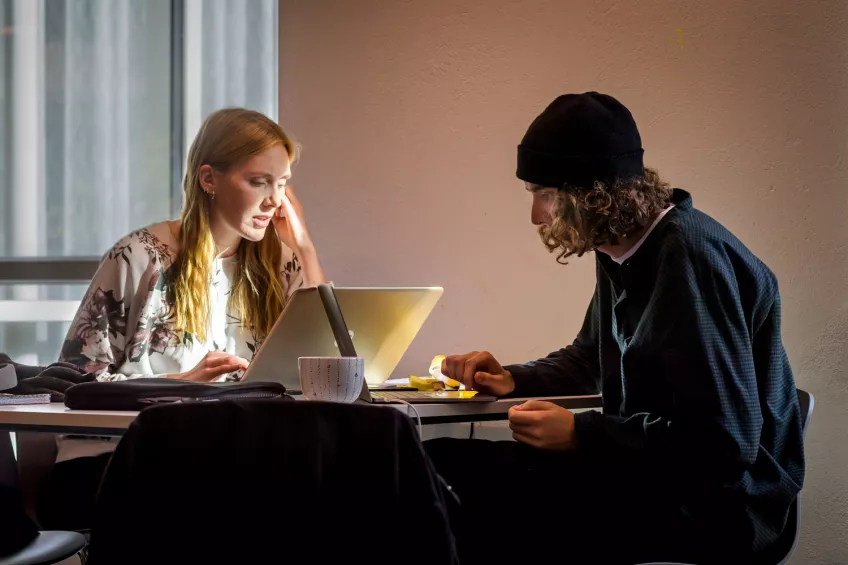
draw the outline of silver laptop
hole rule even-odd
[[[349,336],[359,355],[365,359],[365,380],[370,385],[380,385],[389,378],[443,293],[442,287],[367,288],[338,288],[322,285],[324,296],[315,287],[298,289],[292,294],[279,318],[255,355],[243,376],[242,381],[277,381],[292,391],[299,391],[298,357],[329,357],[342,355],[332,329],[324,302],[333,294],[338,305],[345,313]]]
[[[373,403],[440,403],[463,402],[494,402],[498,398],[488,395],[484,395],[471,391],[380,391],[370,390],[366,381],[361,388],[358,402]],[[345,357],[358,357],[357,348],[353,340],[339,302],[336,298],[333,288],[328,285],[321,285],[318,289],[328,321],[339,347],[340,354]],[[366,374],[368,369],[366,360]]]

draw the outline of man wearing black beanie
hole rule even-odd
[[[514,443],[439,439],[424,444],[439,471],[462,499],[463,517],[459,540],[466,562],[542,562],[546,557],[569,563],[630,563],[671,560],[699,563],[748,563],[764,557],[783,531],[790,507],[803,483],[804,467],[800,411],[792,372],[781,340],[779,287],[772,272],[721,224],[694,208],[690,194],[663,183],[656,171],[644,167],[641,138],[631,113],[613,97],[592,92],[559,96],[533,121],[519,146],[517,175],[534,197],[531,218],[547,247],[562,261],[595,250],[597,284],[581,330],[572,344],[538,361],[504,367],[487,351],[445,358],[442,372],[474,389],[501,396],[530,397],[603,393],[604,410],[575,413],[548,402],[533,399],[509,411]]]

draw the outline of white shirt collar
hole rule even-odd
[[[636,252],[665,215],[675,206],[672,204],[661,212],[654,221],[649,228],[637,242],[633,247],[629,249],[626,253],[618,257],[611,257],[615,262],[621,265],[636,253]]]

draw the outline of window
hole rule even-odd
[[[0,0],[0,351],[23,363],[44,364],[56,361],[66,329],[100,256],[119,238],[134,229],[177,215],[182,204],[181,181],[187,147],[206,115],[224,106],[244,106],[277,117],[277,0]]]

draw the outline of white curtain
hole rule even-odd
[[[170,197],[171,58],[170,39],[171,11],[169,0],[67,0],[47,3],[46,21],[58,28],[47,44],[55,48],[55,57],[45,59],[47,88],[45,138],[57,146],[46,155],[49,180],[46,197],[57,204],[54,218],[62,225],[54,234],[46,233],[49,254],[99,256],[120,237],[133,229],[168,216]]]
[[[133,229],[170,217],[172,211],[174,150],[172,143],[175,126],[183,127],[183,156],[203,117],[220,107],[236,105],[257,109],[276,119],[277,95],[277,0],[181,0],[184,27],[173,34],[174,10],[173,0],[0,0],[0,257],[29,256],[100,256],[119,238]],[[58,354],[66,324],[53,322],[21,323],[0,319],[0,350],[27,362],[52,362]],[[0,269],[0,300],[80,299],[83,287],[31,286],[4,287]],[[182,43],[182,59],[175,62],[174,41]],[[173,103],[175,97],[182,102],[182,114]],[[178,82],[171,78],[179,70]]]
[[[277,0],[184,0],[185,28],[184,44],[185,48],[185,144],[187,148],[204,118],[217,109],[232,106],[242,106],[259,111],[277,119],[278,59],[278,35]]]
[[[277,1],[260,0],[252,2],[252,9],[244,9],[247,4],[244,0],[204,0],[202,4],[203,39],[202,58],[204,73],[204,82],[202,107],[205,114],[226,106],[238,105],[258,110],[273,116],[277,107]]]

